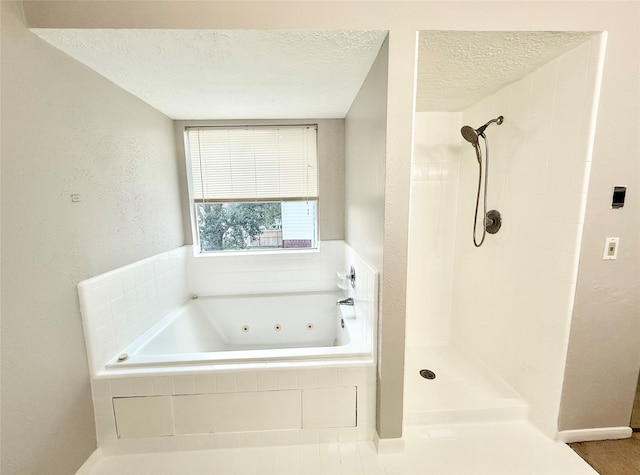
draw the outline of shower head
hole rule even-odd
[[[465,125],[461,129],[461,133],[464,139],[470,143],[475,146],[478,144],[478,139],[479,135],[477,131],[473,127]]]
[[[461,133],[464,139],[476,147],[478,144],[479,137],[484,137],[484,132],[487,127],[491,124],[495,122],[499,125],[503,123],[504,119],[503,116],[500,116],[495,119],[489,121],[477,129],[470,126],[463,126],[461,129]]]

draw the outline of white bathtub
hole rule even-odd
[[[375,335],[377,316],[378,274],[344,242],[325,242],[320,253],[284,253],[272,256],[194,257],[190,247],[171,250],[91,278],[77,285],[89,360],[98,447],[106,454],[180,450],[197,443],[200,448],[275,445],[322,439],[337,442],[339,438],[372,440],[375,424],[376,392]],[[345,261],[356,268],[358,279],[356,287],[350,290],[356,301],[356,307],[335,305],[344,296],[342,291],[313,292],[309,290],[334,288],[336,270],[345,269]],[[244,292],[268,293],[262,296],[204,297],[216,293]],[[225,426],[204,427],[214,414],[224,414]],[[125,361],[117,362],[123,352],[129,354]],[[188,299],[192,293],[200,294],[200,299]]]
[[[275,294],[202,297],[191,299],[170,313],[121,352],[106,365],[107,369],[124,369],[144,367],[275,361],[280,360],[299,360],[345,358],[369,356],[371,351],[354,317],[353,307],[336,305],[337,300],[344,297],[342,293],[328,291]]]

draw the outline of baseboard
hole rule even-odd
[[[404,453],[404,440],[401,438],[392,438],[380,439],[377,430],[375,430],[373,440],[376,450],[378,454],[385,454]]]
[[[78,470],[75,475],[90,475],[91,471],[102,457],[102,452],[100,448],[97,448],[87,459],[83,464]]]
[[[632,433],[632,429],[629,427],[609,427],[605,428],[600,428],[559,431],[556,435],[555,439],[560,442],[567,443],[590,441],[616,439],[622,439],[631,437]]]

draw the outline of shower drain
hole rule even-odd
[[[421,369],[419,372],[420,374],[423,378],[431,380],[436,378],[436,376],[434,372],[430,370],[426,369]]]

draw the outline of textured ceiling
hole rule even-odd
[[[96,71],[173,119],[220,119],[337,118],[344,117],[360,88],[386,35],[384,31],[300,30],[155,30],[133,29],[52,29],[32,29],[43,39]],[[460,111],[522,77],[589,38],[590,32],[508,32],[426,31],[419,34],[416,111]]]
[[[416,111],[459,111],[463,110],[505,86],[519,79],[588,39],[593,34],[589,32],[512,32],[424,31],[419,34],[419,45]]]
[[[384,31],[232,30],[151,30],[129,29],[32,29],[35,34],[88,66],[173,119],[341,118],[345,116],[368,72],[386,35]]]

